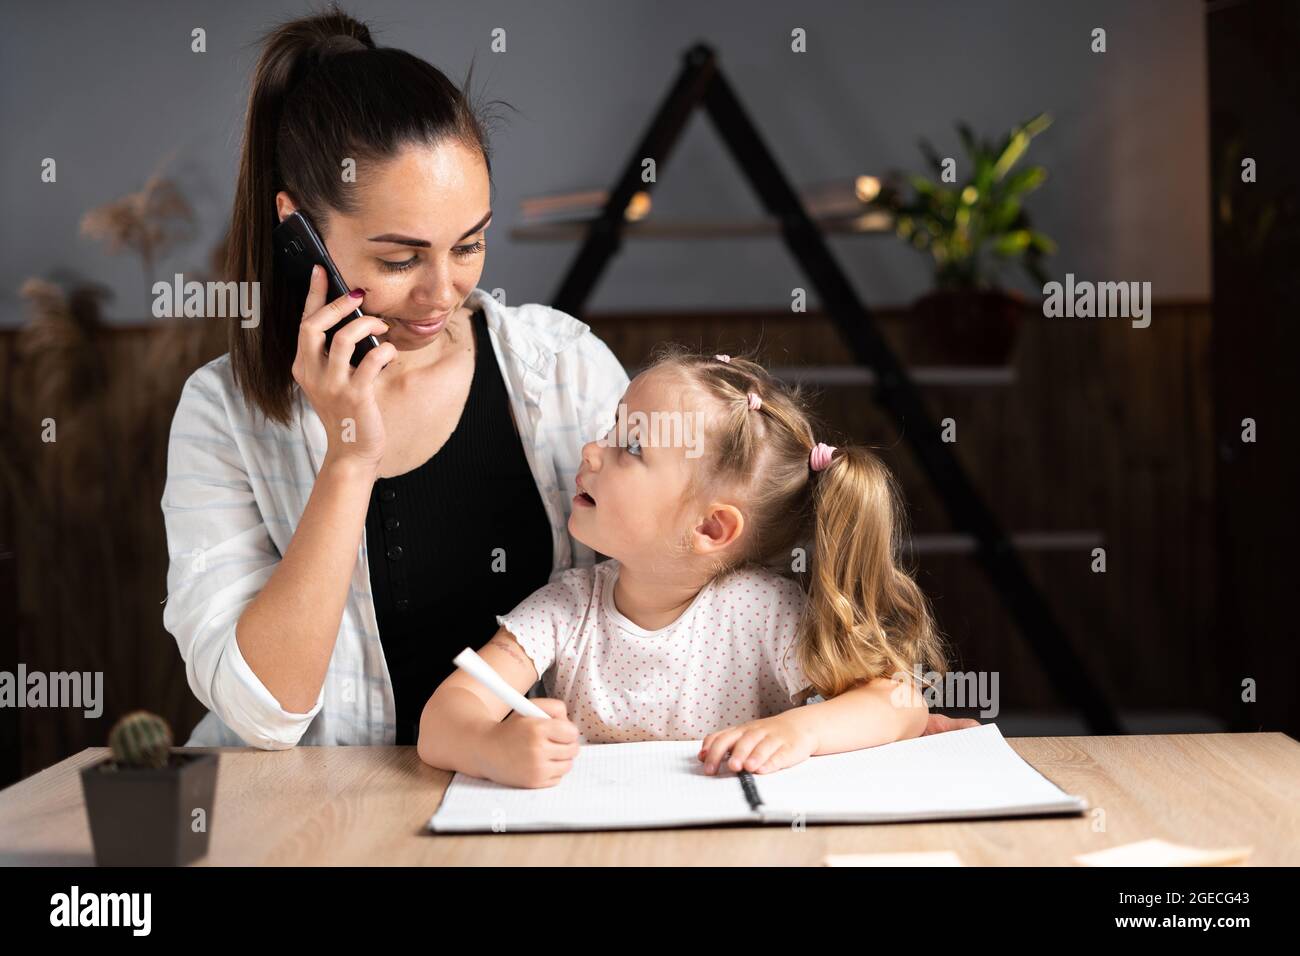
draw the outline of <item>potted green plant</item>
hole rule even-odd
[[[121,718],[109,733],[110,757],[80,772],[97,864],[103,866],[137,866],[182,865],[206,855],[213,808],[218,757],[215,753],[189,754],[172,752],[172,732],[162,717],[138,710]]]
[[[936,174],[934,181],[918,174],[904,177],[913,194],[907,197],[897,185],[886,186],[872,204],[892,214],[898,236],[933,258],[936,288],[913,305],[908,337],[908,359],[915,364],[998,365],[1009,359],[1024,312],[1024,296],[1000,287],[999,270],[1017,261],[1040,286],[1048,281],[1041,265],[1042,257],[1056,252],[1053,240],[1033,229],[1022,204],[1025,196],[1042,185],[1048,175],[1042,166],[1016,168],[1032,139],[1051,124],[1050,116],[1043,113],[1011,129],[1000,141],[978,140],[966,124],[956,124],[967,159],[964,165],[944,160],[925,139],[919,147]],[[954,182],[943,181],[947,171]]]

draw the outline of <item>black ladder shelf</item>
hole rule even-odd
[[[817,291],[826,314],[833,320],[858,363],[874,372],[873,394],[900,427],[927,477],[943,501],[953,527],[974,539],[976,556],[1060,696],[1080,711],[1093,734],[1115,734],[1123,732],[1113,706],[1066,636],[1046,600],[1027,573],[1017,549],[975,489],[928,414],[911,377],[881,335],[867,306],[861,301],[721,71],[714,50],[701,42],[686,51],[682,70],[625,165],[600,214],[589,222],[579,250],[552,299],[553,307],[579,317],[604,269],[621,246],[625,211],[635,192],[654,187],[641,181],[642,160],[651,157],[662,170],[695,107],[702,105],[769,214],[775,218],[784,242]]]

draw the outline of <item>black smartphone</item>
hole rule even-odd
[[[327,303],[347,294],[350,289],[329,256],[324,243],[310,222],[302,213],[295,211],[280,222],[274,229],[272,235],[277,267],[282,269],[288,280],[288,284],[298,296],[296,301],[305,303],[313,266],[320,265],[325,269],[328,282],[326,297]],[[357,366],[367,353],[381,343],[372,333],[358,341],[350,358],[350,365]],[[330,347],[334,334],[345,325],[364,314],[359,307],[326,331],[326,352]]]

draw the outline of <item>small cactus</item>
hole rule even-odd
[[[113,727],[109,735],[109,743],[114,759],[119,766],[130,767],[161,768],[167,765],[173,740],[170,727],[164,719],[152,713],[141,710],[124,715]]]

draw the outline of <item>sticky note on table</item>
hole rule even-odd
[[[1252,850],[1251,846],[1206,849],[1175,844],[1159,839],[1149,839],[1076,856],[1074,862],[1086,866],[1218,866],[1233,865],[1245,862]]]
[[[923,852],[903,852],[852,854],[828,854],[823,861],[824,866],[873,866],[896,867],[929,866],[964,866],[956,853],[952,851],[925,851]]]

